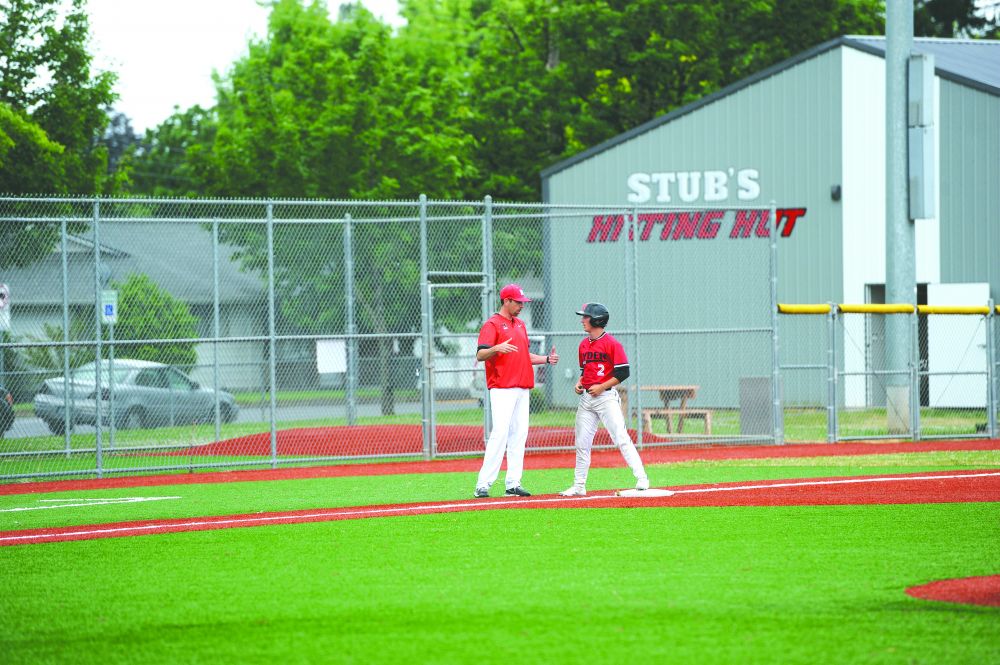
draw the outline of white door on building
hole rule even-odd
[[[928,346],[929,406],[933,408],[985,408],[987,401],[987,386],[986,321],[983,315],[929,315],[928,320]],[[929,305],[986,306],[990,296],[988,283],[969,283],[965,284],[928,284],[927,300]]]

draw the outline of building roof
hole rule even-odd
[[[849,47],[881,57],[885,55],[885,36],[843,36],[821,44],[730,85],[697,101],[658,117],[544,169],[541,173],[543,183],[550,176],[645,133],[735,93],[757,82],[778,74],[805,61],[839,47]],[[926,53],[935,55],[935,72],[939,77],[995,95],[1000,97],[1000,40],[981,40],[930,38],[913,38],[914,53]]]
[[[212,234],[199,224],[157,223],[103,224],[100,233],[100,254],[104,272],[102,281],[123,282],[131,274],[147,274],[152,281],[175,297],[191,305],[211,305],[214,301],[213,249]],[[62,250],[58,244],[49,255],[28,266],[4,270],[4,279],[11,286],[13,306],[62,306]],[[93,304],[95,297],[94,237],[92,231],[67,237],[67,286],[70,305]],[[261,303],[266,285],[259,275],[241,270],[239,261],[234,255],[239,249],[221,242],[219,248],[219,304]]]
[[[914,38],[913,52],[934,55],[937,76],[985,90],[994,94],[1000,94],[1000,41],[992,40],[950,39],[938,38]],[[886,44],[885,37],[857,36],[847,36],[843,40],[847,45],[884,57]]]

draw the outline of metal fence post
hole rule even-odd
[[[101,292],[101,262],[99,224],[100,214],[100,200],[94,199],[93,204],[94,261],[95,299],[94,305],[95,323],[95,349],[96,353],[95,372],[95,407],[97,416],[95,420],[96,431],[95,450],[96,474],[99,478],[103,476],[103,451],[101,405],[101,391],[102,333]]]
[[[421,193],[419,201],[420,263],[421,278],[420,285],[421,309],[422,373],[420,382],[422,403],[422,451],[425,459],[431,459],[434,434],[432,424],[433,397],[430,393],[431,352],[430,346],[431,342],[430,293],[428,270],[427,224],[427,196]]]
[[[920,402],[919,379],[920,368],[919,349],[919,314],[918,307],[914,305],[913,312],[910,316],[911,325],[910,344],[910,402],[910,416],[912,440],[919,441],[921,436],[920,427]]]
[[[64,433],[64,439],[67,459],[71,454],[71,436],[72,424],[70,391],[70,360],[69,337],[69,311],[68,272],[67,221],[64,216],[61,222],[61,252],[63,305],[62,309],[63,319],[63,375],[64,407],[63,411]]]
[[[827,440],[829,444],[837,441],[837,407],[838,387],[836,345],[837,308],[835,303],[831,302],[827,318],[827,329],[828,347],[827,352],[828,374],[828,402],[827,406],[828,414],[828,425]]]
[[[484,200],[484,209],[482,223],[482,238],[483,248],[482,253],[484,280],[485,288],[482,301],[482,321],[489,319],[492,313],[492,308],[495,301],[496,288],[493,258],[493,204],[491,195],[485,195]],[[484,381],[483,414],[483,436],[484,448],[492,429],[492,417],[489,390]]]
[[[347,344],[347,383],[346,387],[347,417],[348,425],[355,425],[357,416],[357,397],[356,393],[357,383],[357,329],[354,304],[355,292],[355,282],[353,250],[353,225],[350,213],[344,215],[344,224],[343,246],[345,270],[345,307],[348,337]]]
[[[114,449],[115,445],[115,433],[116,429],[114,399],[114,378],[115,352],[114,345],[115,341],[114,334],[114,323],[109,323],[108,327],[109,331],[109,346],[108,399],[109,425],[109,448]]]
[[[221,409],[219,395],[219,339],[221,331],[220,316],[219,269],[219,219],[214,217],[212,227],[213,273],[213,385],[215,393],[214,398],[214,413],[215,441],[219,441],[221,437]]]
[[[266,206],[268,282],[268,334],[269,356],[270,428],[270,440],[271,464],[272,468],[277,468],[277,449],[276,410],[277,406],[276,393],[276,355],[277,351],[276,338],[276,313],[274,267],[274,231],[273,202],[269,201]]]
[[[629,364],[634,370],[634,382],[636,398],[635,408],[640,410],[634,412],[641,414],[641,391],[637,387],[641,385],[640,338],[639,309],[638,305],[639,291],[638,231],[638,209],[633,207],[632,218],[629,229],[629,238],[630,242],[625,245],[630,246],[631,252],[627,257],[626,266],[631,265],[631,272],[626,267],[626,286],[627,294],[626,301],[629,305],[630,321],[633,331],[634,347],[632,351],[633,362]],[[637,446],[641,451],[644,443],[643,434],[642,419],[640,415],[635,421],[637,434]],[[631,290],[628,289],[629,273],[632,279]],[[630,414],[625,414],[627,422],[630,418]]]
[[[780,364],[779,357],[779,330],[777,284],[778,279],[777,268],[778,257],[777,249],[776,205],[773,200],[770,205],[770,217],[771,223],[769,227],[770,249],[770,296],[772,339],[772,410],[774,443],[780,445],[784,443],[783,424],[783,413]]]
[[[988,338],[986,346],[987,354],[988,410],[988,426],[990,437],[995,439],[998,435],[997,412],[1000,407],[1000,394],[1000,387],[997,382],[997,359],[1000,355],[1000,351],[997,347],[996,324],[997,313],[994,301],[991,298],[988,302],[989,310],[987,317],[987,334]]]

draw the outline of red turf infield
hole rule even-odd
[[[641,498],[621,497],[609,491],[595,492],[585,497],[537,496],[528,498],[506,497],[439,502],[351,507],[114,523],[0,532],[0,545],[28,544],[284,524],[502,509],[589,508],[665,508],[755,506],[805,506],[933,503],[1000,502],[1000,470],[952,471],[881,476],[763,481],[672,487],[674,495]]]
[[[481,457],[469,457],[426,461],[361,464],[346,464],[330,466],[215,472],[180,475],[158,475],[0,484],[0,495],[39,493],[45,492],[229,482],[246,482],[331,477],[457,472],[474,473],[480,469]],[[1000,440],[981,439],[977,440],[874,443],[865,442],[826,444],[816,443],[775,446],[716,446],[672,448],[647,448],[641,453],[645,464],[661,464],[700,460],[746,459],[875,455],[940,451],[1000,450]],[[532,452],[526,458],[525,469],[556,468],[572,469],[574,462],[574,452]],[[623,465],[618,450],[599,450],[592,454],[592,468],[611,468]]]

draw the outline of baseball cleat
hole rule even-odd
[[[636,490],[643,491],[648,490],[650,486],[648,478],[642,478],[637,480],[635,488]]]
[[[505,495],[510,496],[516,496],[527,497],[532,495],[521,486],[516,486],[518,487],[509,488],[505,490]]]
[[[570,497],[575,496],[586,496],[586,491],[584,486],[576,485],[575,484],[567,489],[559,493],[562,496]]]
[[[487,498],[489,495],[489,489],[484,487],[480,487],[475,489],[474,496],[476,498]]]

